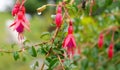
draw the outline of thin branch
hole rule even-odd
[[[55,4],[45,4],[48,6],[58,6]]]
[[[107,28],[103,29],[101,33],[104,33],[105,31],[105,35],[109,34],[110,31],[118,31],[116,30],[120,29],[120,26],[110,26]]]
[[[55,38],[56,38],[57,34],[58,34],[59,28],[57,27],[53,36],[51,40],[49,41],[52,43],[53,43]]]
[[[37,46],[45,44],[46,44],[50,41],[45,41],[47,42],[42,42],[34,45],[32,46]]]
[[[113,31],[112,35],[111,42],[114,43],[114,36],[115,32]]]
[[[64,66],[61,59],[59,55],[57,55],[57,56],[59,60],[63,70],[65,70]]]
[[[63,8],[65,12],[65,14],[67,18],[71,19],[70,14],[69,16],[68,10],[65,6],[64,4]]]
[[[7,50],[1,49],[0,47],[0,52],[5,53],[12,53],[16,51]],[[40,45],[47,44],[49,42],[43,42],[33,45],[31,45],[36,47]],[[18,50],[15,52],[24,52],[22,51],[29,49],[27,48],[22,48]]]
[[[90,7],[89,16],[92,16],[93,8],[94,4],[95,6],[95,1],[94,0],[90,0]]]

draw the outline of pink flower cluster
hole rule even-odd
[[[12,29],[15,30],[18,32],[18,39],[21,40],[24,38],[23,35],[24,29],[28,29],[26,30],[30,31],[30,24],[28,20],[26,19],[25,14],[26,11],[24,6],[25,0],[22,0],[21,4],[19,0],[18,0],[14,6],[13,11],[12,9],[12,14],[14,18],[15,16],[15,19],[12,25],[9,26],[14,28]]]

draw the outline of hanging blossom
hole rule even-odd
[[[12,15],[17,17],[15,19],[15,20],[12,25],[9,26],[14,28],[12,29],[15,30],[18,32],[18,40],[21,40],[25,37],[23,35],[24,29],[28,29],[26,30],[30,31],[30,24],[28,20],[26,19],[25,14],[26,10],[25,12],[24,2],[26,1],[22,0],[22,1],[21,5],[19,1],[17,1],[12,11]]]
[[[63,42],[63,49],[64,47],[67,51],[67,53],[70,58],[74,56],[75,52],[76,44],[75,39],[73,34],[73,30],[72,21],[70,21],[68,29],[68,33],[66,37]]]
[[[98,40],[98,47],[101,48],[102,48],[102,47],[104,43],[104,35],[101,33]]]
[[[62,7],[59,5],[57,9],[56,17],[55,18],[55,22],[57,27],[60,28],[60,27],[62,23]]]
[[[108,57],[111,59],[113,57],[114,51],[114,44],[112,43],[110,43],[108,50]]]

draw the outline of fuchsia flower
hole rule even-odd
[[[58,5],[57,12],[55,19],[56,26],[60,28],[60,27],[62,23],[62,8],[63,7],[59,6]]]
[[[102,48],[102,47],[104,43],[104,35],[101,33],[98,40],[98,47],[101,48]]]
[[[17,17],[16,18],[12,25],[9,26],[14,28],[12,29],[15,30],[18,32],[18,39],[21,40],[24,38],[23,35],[24,29],[28,29],[26,30],[30,31],[30,24],[28,20],[26,19],[25,14],[25,8],[23,4],[22,6],[20,5],[22,7],[19,7],[18,12],[19,13],[15,13]],[[22,3],[23,3],[23,2],[22,1]]]
[[[68,56],[71,58],[73,55],[74,57],[75,47],[76,49],[76,44],[75,39],[73,35],[73,30],[72,21],[70,21],[70,24],[68,30],[68,34],[66,38],[64,40],[63,45],[63,49],[64,47],[67,51]]]
[[[111,59],[113,57],[114,51],[114,44],[112,42],[109,46],[108,51],[108,57]]]

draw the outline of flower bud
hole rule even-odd
[[[73,32],[73,26],[69,26],[68,30],[68,34],[72,34]]]
[[[14,16],[18,13],[20,5],[20,3],[16,3],[13,9],[12,10],[12,16]]]
[[[43,5],[43,6],[38,8],[37,11],[39,13],[40,13],[46,9],[47,5]]]
[[[59,5],[57,9],[57,13],[62,13],[62,7]]]
[[[102,48],[104,41],[104,35],[101,33],[98,40],[98,47],[101,48]]]
[[[109,46],[108,51],[108,57],[111,59],[113,57],[114,51],[114,44],[112,42]]]
[[[63,14],[57,13],[55,18],[55,22],[57,27],[60,27],[62,23],[62,15]]]

